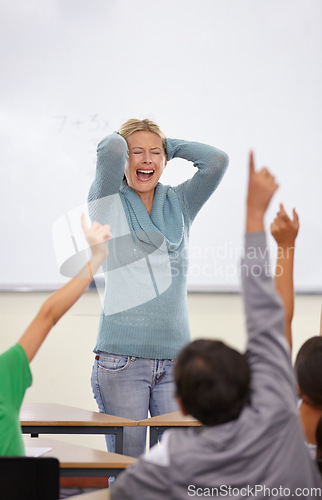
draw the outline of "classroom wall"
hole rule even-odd
[[[83,296],[61,320],[54,328],[32,363],[33,385],[27,392],[25,402],[54,402],[82,408],[97,411],[96,403],[92,395],[90,383],[91,369],[94,355],[92,351],[95,341],[101,305],[96,289],[85,292]],[[245,344],[245,329],[241,297],[237,294],[188,294],[189,317],[193,339],[201,337],[222,339],[238,349],[243,349]],[[49,293],[45,292],[1,292],[0,297],[0,322],[1,326],[0,347],[1,352],[18,340],[22,332],[34,316]],[[322,295],[297,295],[295,299],[295,314],[293,324],[294,356],[300,345],[309,337],[318,334],[319,329]],[[102,436],[76,436],[60,436],[64,440],[104,450],[105,442]]]
[[[249,149],[255,149],[256,166],[268,166],[275,175],[280,187],[268,209],[267,222],[272,221],[281,201],[289,213],[296,206],[301,222],[294,273],[297,292],[322,292],[321,233],[322,98],[321,31],[322,5],[321,0],[165,0],[161,2],[120,0],[62,1],[54,0],[13,1],[1,2],[0,31],[1,63],[0,182],[1,201],[8,213],[0,219],[1,245],[0,290],[48,290],[63,283],[55,257],[72,255],[80,221],[69,213],[86,203],[88,191],[94,178],[97,145],[104,136],[118,129],[125,120],[133,117],[154,119],[167,136],[210,144],[224,150],[230,157],[229,167],[220,186],[201,211],[191,229],[188,283],[196,291],[219,292],[238,291],[239,276],[234,264],[242,246]],[[170,161],[162,177],[162,183],[176,185],[186,180],[196,171],[190,162],[177,158]],[[52,230],[55,226],[56,231],[53,244]]]

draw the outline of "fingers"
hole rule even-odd
[[[110,227],[108,224],[104,225],[102,225],[99,223],[95,221],[94,221],[90,229],[91,232],[101,238],[105,240],[107,240],[111,238]]]
[[[297,225],[295,226],[299,226],[299,217],[294,207],[292,211],[293,215],[293,222]]]
[[[81,218],[81,226],[84,232],[86,237],[91,236],[96,236],[101,239],[104,240],[108,240],[111,238],[110,227],[108,224],[102,225],[99,222],[95,221],[91,224],[91,228],[87,225],[86,218],[84,213],[82,213]]]
[[[290,218],[288,216],[286,212],[283,204],[281,202],[280,205],[280,209],[278,213],[277,212],[277,216],[280,220],[286,222],[284,223],[288,223],[290,222]]]
[[[264,167],[259,171],[256,173],[255,171],[254,154],[253,150],[251,150],[249,156],[249,175],[250,177],[256,174],[261,177],[262,177],[268,182],[270,182],[276,186],[275,189],[279,188],[277,183],[275,183],[275,176],[271,174],[269,170],[265,167]]]
[[[290,220],[286,212],[282,203],[280,203],[280,208],[278,212],[277,212],[274,220],[272,224],[271,225],[271,231],[277,231],[280,229],[284,229]]]
[[[93,221],[90,229],[94,230],[98,230],[103,227],[105,227],[101,225],[101,224],[96,221]]]
[[[252,214],[252,210],[256,210],[258,217],[258,213],[264,214],[275,192],[279,186],[274,175],[265,167],[256,172],[255,170],[254,155],[251,149],[249,156],[249,180],[247,200],[248,220],[252,220],[249,214]],[[273,222],[271,223],[270,230],[275,239],[280,241],[284,240],[287,241],[296,238],[299,226],[298,216],[295,210],[293,208],[293,219],[290,218],[286,212],[286,211],[282,202]],[[246,227],[255,226],[250,224]]]
[[[87,234],[89,230],[89,228],[86,222],[86,218],[84,213],[82,213],[81,216],[81,226],[85,234]]]
[[[273,220],[273,221],[271,225],[271,232],[276,232],[280,230],[284,230],[287,228],[287,224],[281,218],[277,217]]]
[[[249,160],[249,174],[250,176],[255,173],[254,159],[254,155],[252,150],[250,151]]]
[[[283,203],[280,203],[280,212],[283,216],[285,214],[286,216],[286,213]]]
[[[299,217],[295,209],[293,208],[292,212],[293,216],[293,220],[288,216],[286,212],[283,204],[281,202],[280,206],[280,210],[278,211],[274,220],[274,222],[278,223],[279,222],[283,222],[287,224],[291,223],[296,227],[300,226],[299,225]]]
[[[260,171],[260,173],[262,173],[265,177],[270,178],[272,178],[273,177],[271,173],[270,175],[269,169],[268,171],[267,167],[263,167]]]
[[[104,240],[107,240],[111,239],[110,227],[109,225],[105,225],[101,228],[103,229],[103,234]]]
[[[256,177],[257,182],[262,183],[260,184],[268,190],[266,191],[271,193],[270,194],[271,198],[275,192],[278,188],[279,186],[275,179],[275,176],[265,167],[262,168],[262,169],[257,172],[254,171],[253,175],[253,179],[255,179]]]
[[[275,193],[275,191],[279,188],[279,184],[275,182],[275,177],[274,180],[273,185],[274,183],[273,189],[273,193]]]
[[[275,191],[278,187],[278,185],[275,181],[275,176],[272,174],[270,172],[266,167],[263,167],[258,173],[258,175],[262,176],[266,183],[271,184]]]

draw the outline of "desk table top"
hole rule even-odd
[[[179,427],[188,426],[201,426],[202,424],[192,416],[184,416],[180,410],[177,411],[145,419],[138,421],[138,426],[149,426],[153,427],[154,426],[166,427],[167,426],[172,427],[181,426]]]
[[[111,496],[110,495],[110,490],[107,488],[105,488],[99,491],[93,492],[92,492],[85,494],[75,496],[71,497],[70,496],[71,500],[110,500]]]
[[[93,469],[108,468],[123,469],[135,463],[138,460],[135,458],[119,454],[93,449],[54,439],[40,438],[25,438],[23,440],[26,448],[50,448],[50,450],[40,456],[43,457],[53,457],[59,459],[61,469],[71,469],[75,468],[79,469],[86,468]]]
[[[60,426],[76,426],[101,427],[105,426],[120,427],[137,426],[137,421],[129,419],[108,415],[101,413],[77,408],[54,403],[23,403],[20,414],[20,424],[26,426],[46,426],[50,425],[59,427]]]

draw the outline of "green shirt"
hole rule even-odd
[[[0,355],[0,456],[25,456],[25,451],[23,442],[19,417],[20,409],[26,389],[32,384],[32,376],[28,359],[24,350],[18,343]]]

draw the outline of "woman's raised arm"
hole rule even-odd
[[[203,205],[219,185],[228,166],[229,158],[226,153],[212,146],[201,143],[175,139],[167,139],[166,143],[168,160],[175,158],[182,158],[193,163],[198,170],[193,177],[176,187],[178,194],[182,196],[187,214],[192,221]]]
[[[126,140],[115,132],[104,138],[98,145],[97,152],[97,161],[95,178],[91,186],[88,197],[89,207],[89,213],[92,220],[97,220],[102,223],[100,215],[100,203],[96,201],[107,196],[117,193],[121,186],[124,175],[125,164],[128,157],[128,148]]]

